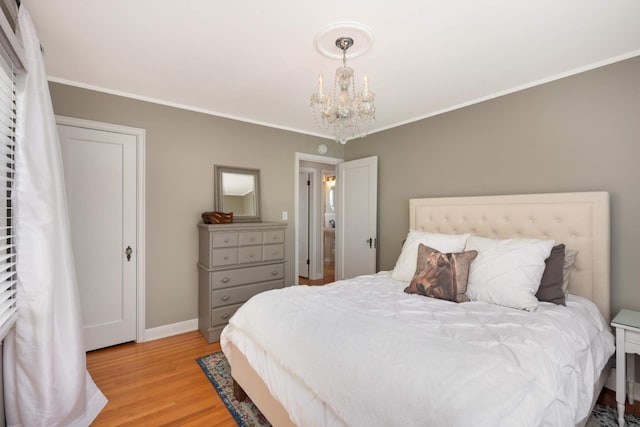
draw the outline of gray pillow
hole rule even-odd
[[[560,244],[553,247],[549,256],[545,261],[545,269],[542,276],[540,285],[535,296],[540,301],[551,302],[560,305],[565,305],[565,294],[562,287],[563,283],[563,271],[565,256],[565,244]]]

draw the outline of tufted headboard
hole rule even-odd
[[[581,192],[577,193],[561,193],[516,195],[410,199],[410,228],[415,230],[451,234],[471,233],[481,236],[497,238],[522,237],[552,239],[559,243],[564,243],[567,249],[579,250],[579,254],[571,274],[569,292],[592,300],[598,307],[606,321],[610,321],[610,255],[609,194],[605,192]]]

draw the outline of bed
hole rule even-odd
[[[411,231],[457,236],[472,234],[477,242],[503,239],[534,240],[558,242],[579,253],[571,270],[566,307],[546,302],[518,309],[475,300],[459,304],[403,292],[408,283],[394,279],[401,258],[393,271],[336,282],[322,287],[297,286],[258,294],[237,311],[221,335],[221,346],[231,366],[237,398],[247,393],[274,426],[402,425],[583,425],[608,375],[614,340],[608,325],[610,319],[609,244],[609,199],[606,191],[525,195],[415,199],[409,201]]]

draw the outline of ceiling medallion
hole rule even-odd
[[[363,24],[355,22],[340,22],[328,26],[315,37],[315,46],[319,53],[329,58],[336,59],[342,59],[342,51],[336,49],[335,43],[338,38],[343,37],[351,38],[355,43],[349,50],[347,54],[347,59],[352,59],[365,54],[372,48],[374,42],[374,38],[372,30]]]

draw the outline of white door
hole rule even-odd
[[[339,163],[338,165],[337,188],[336,252],[336,280],[346,279],[365,274],[372,274],[376,272],[377,220],[377,156]]]
[[[310,174],[307,172],[299,172],[299,185],[298,210],[299,240],[298,269],[300,277],[309,278],[310,255],[309,252],[309,221],[310,211],[309,207],[310,199]]]
[[[136,271],[137,267],[136,246],[136,136],[64,125],[58,125],[64,168],[65,180],[69,209],[73,249],[79,287],[84,330],[85,347],[87,351],[129,341],[136,340]]]

